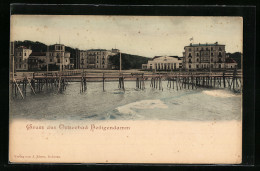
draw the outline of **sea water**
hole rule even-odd
[[[35,95],[28,91],[25,99],[17,98],[10,98],[10,119],[53,120],[113,120],[176,120],[181,121],[195,120],[199,121],[220,120],[241,120],[242,104],[242,95],[235,93],[228,89],[208,89],[204,88],[190,89],[185,89],[167,88],[167,82],[163,81],[162,85],[163,89],[161,90],[150,87],[150,81],[145,82],[146,86],[144,90],[136,89],[136,83],[133,81],[125,81],[125,90],[118,89],[118,82],[105,82],[105,91],[103,91],[103,82],[88,82],[86,92],[80,92],[80,83],[75,82],[70,83],[62,93],[58,93],[55,91],[47,91],[47,89]]]

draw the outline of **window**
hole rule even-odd
[[[174,63],[174,69],[176,69],[176,63]]]
[[[219,48],[220,52],[222,49],[220,46]]]
[[[26,64],[24,64],[24,68],[26,69]]]
[[[213,64],[211,64],[211,68],[213,68]]]
[[[24,56],[26,56],[26,53],[24,53]]]
[[[219,64],[219,68],[221,68],[221,64]]]
[[[200,48],[197,48],[197,52],[199,49]]]
[[[188,57],[192,57],[190,52]]]
[[[19,61],[22,62],[22,61],[21,57]]]
[[[211,58],[211,62],[213,62],[213,58]]]
[[[197,58],[199,55],[199,53],[197,53]]]
[[[20,63],[19,68],[21,68],[21,64]]]
[[[211,52],[211,56],[214,56],[213,52],[212,54]]]
[[[220,51],[218,57],[222,57],[222,55]]]
[[[191,68],[191,65],[189,65],[189,68]]]
[[[52,59],[50,59],[50,62],[52,62]]]
[[[231,67],[232,69],[232,66]]]
[[[189,63],[192,63],[191,59],[189,59]]]
[[[199,62],[199,58],[197,58],[197,62]]]
[[[67,63],[67,58],[66,61]]]
[[[213,47],[211,47],[211,51],[213,51]]]
[[[196,65],[196,68],[199,68],[199,65]]]
[[[58,63],[60,63],[60,59],[58,59]]]
[[[208,50],[208,48],[205,49]]]
[[[191,48],[189,48],[189,51],[191,51]]]
[[[98,59],[97,62],[98,64]]]

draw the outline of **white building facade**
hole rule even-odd
[[[73,67],[71,63],[70,65],[70,52],[66,52],[65,50],[65,46],[62,44],[55,44],[54,46],[54,50],[47,52],[46,53],[46,65],[49,64],[57,65],[60,69],[69,69]]]
[[[79,68],[85,69],[89,68],[90,69],[111,69],[111,65],[109,61],[109,57],[115,55],[119,53],[119,50],[117,49],[108,50],[104,49],[92,49],[88,50],[81,50],[79,51],[79,55],[77,60],[79,64]]]
[[[32,52],[32,50],[27,48],[23,46],[21,46],[17,48],[16,47],[14,55],[15,63],[15,70],[18,71],[28,70],[28,59],[30,55]]]
[[[192,44],[192,43],[188,46],[184,46],[183,59],[183,68],[186,70],[199,70],[208,69],[206,70],[213,69],[224,69],[227,67],[225,62],[226,58],[226,56],[225,45],[218,44],[218,42],[217,42],[213,44]]]
[[[182,67],[182,59],[180,57],[176,56],[156,56],[146,64],[144,64],[142,65],[142,69],[152,70],[161,71],[169,71],[180,70]]]

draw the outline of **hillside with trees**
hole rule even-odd
[[[19,47],[20,46],[24,46],[31,49],[34,52],[47,52],[47,45],[43,43],[37,41],[35,42],[28,40],[24,40],[26,41],[15,41],[15,48]],[[65,49],[68,52],[70,52],[70,58],[71,60],[74,64],[75,66],[76,56],[76,50],[79,50],[76,48],[72,48],[68,46],[66,46]],[[54,45],[50,45],[49,48],[49,50],[54,50]]]
[[[122,69],[141,69],[142,65],[143,64],[147,63],[147,62],[149,58],[136,55],[133,55],[122,53]],[[43,43],[37,41],[35,42],[27,40],[23,41],[15,41],[15,47],[24,46],[31,49],[34,52],[46,52],[47,50],[47,45]],[[70,52],[70,58],[73,63],[76,61],[76,51],[79,49],[67,46],[65,47],[66,51]],[[110,57],[110,61],[115,68],[115,69],[119,69],[119,62],[120,64],[119,57],[119,53],[118,55],[112,56]],[[54,50],[54,45],[50,45],[49,48],[49,50]]]
[[[146,64],[148,62],[149,58],[141,56],[128,54],[122,53],[121,56],[122,64],[122,68],[123,70],[132,69],[140,69],[142,68],[142,64]],[[115,66],[115,69],[119,69],[120,65],[120,56],[118,53],[117,55],[111,56],[109,59],[113,66]]]
[[[225,53],[230,56],[229,57],[229,58],[234,59],[238,64],[238,69],[241,69],[241,66],[242,56],[241,52],[237,52],[233,53]]]

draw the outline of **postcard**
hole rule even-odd
[[[243,40],[243,18],[226,16],[217,17],[173,16],[132,16],[98,15],[11,15],[10,45],[9,122],[10,127],[9,136],[9,163],[122,163],[197,164],[240,164],[242,160],[242,108],[243,82],[242,78]]]

